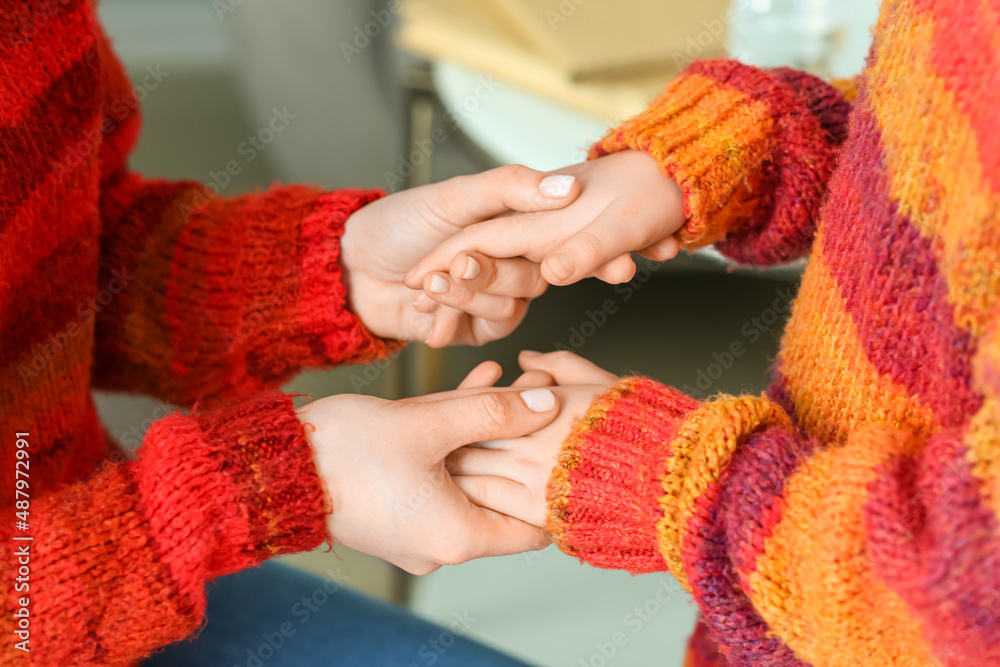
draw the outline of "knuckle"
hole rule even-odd
[[[502,301],[497,313],[497,319],[501,321],[508,320],[516,317],[518,309],[518,302],[512,298],[504,298]]]
[[[546,292],[549,286],[548,282],[544,280],[544,279],[539,272],[536,272],[532,279],[532,283],[528,291],[529,298],[535,298],[539,297]]]
[[[620,267],[616,267],[611,276],[612,280],[618,283],[624,283],[630,281],[634,276],[636,270],[634,264],[629,263]]]
[[[481,504],[485,504],[488,502],[490,494],[490,487],[486,480],[481,478],[475,480],[474,490],[476,499],[480,501]]]
[[[526,166],[519,164],[508,164],[497,168],[497,175],[502,186],[512,186],[520,184],[526,177],[533,172]]]
[[[552,353],[552,360],[556,366],[564,366],[573,362],[575,357],[571,352],[565,350],[561,350]]]
[[[461,310],[463,310],[471,304],[475,296],[475,292],[453,286],[444,296],[448,298],[448,305],[455,307]]]
[[[584,256],[593,257],[599,257],[603,251],[604,243],[598,236],[591,232],[584,230],[575,235],[573,244]]]
[[[482,416],[484,426],[492,431],[499,429],[505,426],[509,423],[511,416],[511,409],[509,403],[497,393],[486,393],[481,396],[479,408]]]

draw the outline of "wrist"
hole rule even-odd
[[[392,336],[370,325],[372,317],[365,309],[371,307],[378,310],[373,298],[366,298],[366,253],[363,221],[369,206],[383,195],[380,191],[344,190],[330,193],[321,198],[311,217],[303,222],[303,239],[319,238],[327,252],[313,252],[303,268],[305,288],[313,297],[313,307],[308,310],[311,317],[335,322],[347,334],[336,337],[321,337],[319,347],[330,347],[328,358],[337,363],[362,363],[385,357],[399,346]],[[345,337],[348,356],[343,358]]]
[[[393,327],[391,318],[387,317],[385,300],[379,298],[379,292],[384,290],[384,283],[372,276],[368,269],[373,260],[372,251],[373,239],[366,229],[372,222],[370,218],[379,207],[373,209],[370,203],[356,210],[345,220],[343,232],[340,241],[341,282],[344,288],[345,307],[358,318],[363,326],[371,335],[383,340],[396,340],[401,338],[399,327]]]
[[[359,251],[359,230],[364,223],[358,220],[363,218],[365,206],[353,212],[345,221],[340,241],[341,273],[341,281],[345,289],[345,306],[359,317],[363,324],[367,325],[359,313],[357,307],[359,300],[357,293],[357,285],[361,266],[363,266],[358,257]]]

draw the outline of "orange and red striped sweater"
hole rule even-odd
[[[347,216],[381,193],[352,190],[329,192],[301,186],[273,188],[261,193],[224,199],[198,183],[144,179],[126,168],[141,123],[132,87],[102,34],[89,0],[0,0],[0,665],[122,665],[193,633],[204,618],[206,581],[285,553],[313,548],[328,539],[326,497],[289,395],[268,391],[303,367],[365,361],[385,354],[386,343],[372,337],[345,305],[338,242]],[[107,461],[115,446],[101,429],[91,398],[91,387],[146,393],[172,403],[206,405],[187,416],[176,414],[153,424],[135,460]]]
[[[772,383],[764,396],[717,396],[702,403],[644,377],[625,378],[596,401],[565,443],[549,487],[549,525],[562,549],[595,565],[641,572],[669,570],[694,596],[702,617],[689,651],[687,666],[1000,665],[1000,134],[995,130],[1000,102],[1000,3],[996,0],[885,0],[868,63],[854,90],[784,69],[766,71],[725,61],[694,63],[642,114],[610,132],[592,150],[592,157],[627,148],[648,151],[685,192],[685,244],[692,248],[712,242],[736,261],[762,265],[808,255],[808,264],[783,337]]]

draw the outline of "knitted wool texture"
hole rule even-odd
[[[330,539],[326,528],[327,498],[290,398],[272,389],[303,367],[370,360],[387,355],[393,345],[373,338],[346,308],[339,260],[339,238],[348,215],[381,193],[350,190],[329,193],[307,187],[276,187],[266,192],[232,198],[218,196],[199,183],[148,180],[128,171],[125,161],[138,136],[140,120],[132,87],[103,37],[89,1],[3,1],[0,21],[0,444],[0,665],[123,665],[193,633],[204,619],[206,582],[280,554],[311,549]],[[90,396],[91,387],[142,392],[177,404],[201,403],[191,415],[170,415],[150,427],[135,461],[123,458],[102,430]],[[27,531],[15,529],[16,433],[28,433],[30,512]],[[16,649],[14,612],[22,596],[30,597],[30,654]],[[30,545],[30,590],[16,590],[20,547]],[[31,542],[14,542],[11,534],[33,537]]]
[[[703,616],[687,655],[688,666],[1000,665],[1000,328],[1000,137],[993,127],[1000,91],[1000,2],[953,0],[888,0],[883,4],[867,69],[857,82],[829,84],[787,69],[765,71],[726,60],[694,63],[643,113],[608,133],[591,151],[592,158],[626,148],[648,151],[685,192],[684,244],[692,249],[712,242],[732,259],[760,266],[808,255],[809,261],[780,348],[773,381],[764,397],[716,397],[703,404],[645,378],[625,378],[596,402],[565,443],[549,487],[550,528],[564,550],[596,565],[640,572],[670,570],[693,595]]]

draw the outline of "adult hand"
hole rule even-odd
[[[454,344],[480,345],[509,334],[525,316],[530,299],[539,295],[548,286],[537,278],[537,268],[512,259],[498,265],[505,276],[516,276],[514,285],[497,293],[473,292],[456,283],[448,286],[446,293],[463,308],[438,307],[425,299],[419,311],[413,304],[422,294],[419,284],[413,288],[403,285],[403,277],[426,255],[467,226],[503,215],[510,211],[544,211],[564,207],[578,196],[580,189],[575,179],[559,178],[518,165],[510,165],[475,175],[457,177],[443,182],[402,191],[370,203],[351,215],[342,238],[342,264],[351,307],[370,331],[380,337],[425,342],[434,348]]]
[[[333,396],[310,403],[299,414],[315,452],[317,468],[326,485],[334,509],[327,522],[335,542],[385,560],[413,574],[427,574],[446,564],[457,564],[473,558],[508,554],[541,548],[549,543],[536,527],[474,504],[454,483],[444,467],[445,456],[461,446],[484,440],[515,438],[545,427],[558,414],[558,402],[551,390],[543,388],[497,390],[472,386],[487,381],[492,371],[487,366],[474,371],[465,387],[450,392],[397,401],[354,395]]]
[[[663,261],[676,256],[680,246],[673,235],[683,226],[683,193],[675,183],[661,174],[654,159],[643,152],[627,150],[558,170],[559,174],[575,176],[582,186],[582,194],[569,205],[554,210],[529,212],[495,219],[467,227],[438,247],[406,276],[405,283],[415,289],[422,287],[429,298],[440,303],[447,303],[429,287],[428,276],[446,270],[455,284],[474,290],[480,285],[461,281],[465,254],[478,253],[495,258],[521,257],[541,265],[540,272],[545,281],[554,285],[567,285],[592,275],[610,283],[626,282],[634,276],[635,265],[628,253],[635,252],[654,261]],[[489,276],[494,272],[483,267],[482,275]]]

